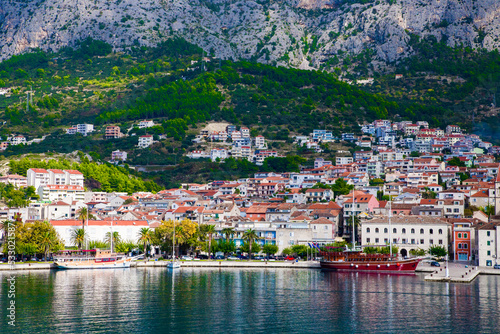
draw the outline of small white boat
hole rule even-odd
[[[129,258],[125,255],[119,254],[114,254],[109,250],[102,250],[96,249],[94,250],[72,251],[62,251],[60,255],[56,256],[54,263],[58,269],[117,269],[130,268],[131,264],[131,258]]]
[[[175,219],[174,221],[173,235],[172,252],[172,260],[167,264],[167,268],[173,269],[177,269],[181,267],[181,265],[175,258]]]
[[[176,261],[170,261],[172,262],[168,262],[167,267],[168,268],[172,269],[176,269],[181,267],[180,263]]]

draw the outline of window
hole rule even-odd
[[[447,208],[446,211],[447,213],[451,213],[452,212],[451,208]]]
[[[379,228],[375,228],[375,233],[379,233]]]
[[[412,228],[411,231],[412,235],[413,234],[415,233],[415,229]]]
[[[384,228],[384,233],[388,233],[388,229],[386,228]]]
[[[420,239],[420,244],[424,244],[424,239]]]
[[[325,225],[324,228],[326,230],[328,230],[328,225]]]
[[[411,244],[415,244],[415,239],[411,239]]]
[[[487,251],[487,255],[490,256],[491,255],[491,251]]]
[[[379,238],[375,238],[375,243],[378,244],[379,242]]]
[[[314,225],[313,228],[313,230],[316,230],[316,225]]]
[[[396,244],[397,243],[397,239],[395,238],[393,238],[393,243]]]
[[[468,244],[464,243],[463,246],[464,249],[468,249]]]
[[[384,243],[387,244],[388,243],[388,239],[386,238],[384,238]]]
[[[490,231],[487,231],[487,235],[489,238],[490,234]]]
[[[462,238],[462,233],[458,233],[458,238]]]
[[[366,243],[370,243],[370,238],[366,238]]]
[[[402,240],[402,244],[406,244],[407,243],[407,239],[405,238],[403,239]]]
[[[424,234],[424,229],[420,229],[420,234]]]
[[[430,239],[429,242],[430,245],[433,245],[434,243],[433,239]]]
[[[454,208],[456,209],[453,209],[454,214],[455,213],[459,213],[459,209],[458,208]]]
[[[433,229],[430,229],[429,232],[429,234],[433,234]]]
[[[487,241],[487,246],[490,246],[490,241]]]
[[[464,239],[467,239],[468,238],[468,234],[466,233],[464,233],[463,236]]]
[[[368,233],[370,233],[370,228],[367,228],[366,231]]]
[[[393,230],[393,233],[397,233],[397,229],[395,227]]]
[[[443,240],[441,239],[439,239],[438,242],[438,244],[442,245],[443,244]]]
[[[406,234],[406,230],[404,227],[402,230],[402,234]]]
[[[439,229],[438,232],[438,234],[443,234],[443,233],[442,229]]]
[[[460,242],[458,245],[458,249],[462,249],[462,245]]]

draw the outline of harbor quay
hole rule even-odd
[[[448,277],[446,277],[446,263],[441,263],[441,267],[432,267],[429,263],[421,262],[416,269],[416,273],[424,273],[424,281],[441,282],[466,283],[470,283],[479,275],[500,275],[500,270],[491,269],[486,267],[478,267],[462,263],[450,262],[448,264],[449,268]],[[212,261],[181,261],[181,268],[245,268],[258,269],[262,268],[285,269],[309,269],[316,270],[321,269],[319,261],[243,261]],[[0,271],[19,270],[58,270],[55,264],[49,262],[47,263],[16,263],[13,269],[10,265],[0,264]],[[162,268],[166,268],[169,261],[148,261],[141,260],[132,262],[131,267],[138,268],[153,267]]]

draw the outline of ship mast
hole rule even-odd
[[[174,222],[173,227],[173,237],[172,254],[172,262],[174,262],[175,252],[175,219],[172,221]]]
[[[352,228],[353,246],[353,250],[357,249],[356,248],[355,231],[355,213],[354,209],[355,203],[355,186],[353,189],[352,214]]]
[[[389,197],[389,214],[388,218],[389,226],[389,232],[390,250],[390,257],[392,257],[392,237],[391,220],[391,216],[392,212],[391,205],[391,197]]]

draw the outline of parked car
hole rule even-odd
[[[226,259],[231,260],[239,260],[239,258],[234,256],[230,256]]]
[[[208,260],[209,258],[209,256],[208,255],[200,254],[195,257],[201,260]]]
[[[500,264],[496,264],[492,267],[495,269],[500,269]]]
[[[440,266],[439,262],[435,261],[431,261],[433,262],[430,262],[430,266],[439,267],[440,267]]]
[[[295,258],[292,256],[285,256],[287,257],[283,260],[288,261],[295,261]]]
[[[183,255],[181,258],[181,260],[188,261],[194,260],[193,259],[192,257],[187,255]]]
[[[217,260],[223,260],[226,258],[222,255],[218,255],[214,258]]]

